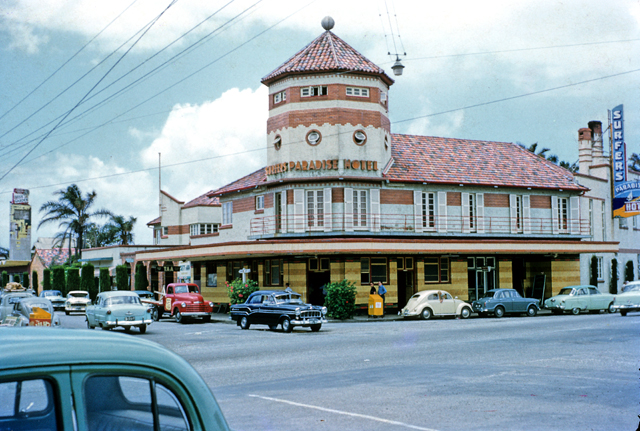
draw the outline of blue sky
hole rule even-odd
[[[169,0],[54,1],[48,0],[0,0],[0,178],[0,233],[0,247],[9,245],[9,204],[12,188],[30,188],[34,227],[31,238],[55,235],[56,225],[35,230],[41,218],[38,208],[58,190],[76,182],[84,192],[95,190],[98,194],[97,206],[137,220],[135,243],[150,244],[153,236],[145,224],[158,215],[158,152],[162,159],[162,189],[185,202],[266,165],[267,90],[259,80],[323,32],[320,21],[329,14],[336,22],[333,32],[392,75],[390,52],[406,52],[404,76],[398,77],[389,94],[392,132],[531,144],[536,142],[568,162],[577,160],[577,131],[593,119],[606,123],[607,110],[624,103],[628,152],[640,152],[640,4],[637,0],[546,1],[534,0],[420,2],[395,0],[377,1],[177,0],[144,35],[144,28],[170,4]],[[52,132],[53,128],[71,108],[71,114]]]

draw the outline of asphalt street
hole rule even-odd
[[[232,429],[237,430],[490,430],[637,430],[640,411],[640,312],[623,317],[618,314],[545,315],[522,317],[419,320],[407,321],[362,321],[325,324],[319,333],[300,328],[289,334],[255,325],[245,332],[221,315],[212,323],[178,324],[168,318],[152,324],[143,336],[131,330],[131,336],[153,340],[178,353],[194,366],[212,389]],[[83,315],[61,316],[63,327],[85,328]]]

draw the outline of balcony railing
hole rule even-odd
[[[463,234],[502,235],[565,235],[590,236],[589,220],[583,219],[575,220],[567,219],[560,221],[549,218],[526,218],[514,219],[507,217],[484,216],[480,217],[448,216],[437,216],[417,217],[413,215],[383,214],[378,215],[366,214],[357,214],[346,216],[342,213],[337,214],[320,214],[312,216],[270,216],[258,217],[251,220],[250,233],[251,237],[268,237],[289,234],[313,232],[321,232],[339,234],[349,234],[355,232],[363,232],[422,235]]]

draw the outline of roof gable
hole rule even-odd
[[[214,191],[208,193],[208,196],[213,197],[221,195],[229,192],[236,191],[240,191],[256,187],[266,182],[266,168],[262,168],[254,172],[233,182]]]

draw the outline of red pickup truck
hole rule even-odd
[[[188,319],[195,318],[199,318],[207,322],[211,320],[211,314],[213,310],[213,303],[204,301],[198,285],[190,283],[170,283],[159,291],[155,292],[159,297],[158,301],[144,299],[143,302],[153,305],[154,309],[152,313],[154,320],[159,320],[165,312],[175,318],[176,322],[183,323]]]

